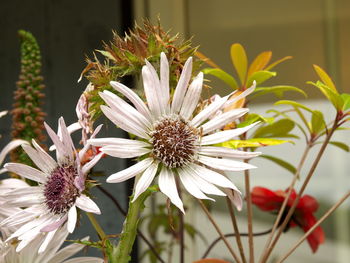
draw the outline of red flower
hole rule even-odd
[[[293,227],[297,225],[302,228],[304,232],[307,232],[317,221],[313,213],[317,211],[319,205],[317,201],[312,197],[308,195],[305,195],[300,198],[295,210],[288,224],[288,227]],[[279,210],[287,194],[288,189],[285,191],[279,190],[274,192],[266,188],[260,187],[254,187],[252,193],[252,202],[262,210],[267,211],[278,213]],[[319,245],[325,241],[325,236],[323,230],[319,225],[307,238],[307,240],[314,254],[317,250]],[[285,216],[288,212],[288,210],[292,205],[297,196],[295,190],[293,189],[287,204],[285,211]]]

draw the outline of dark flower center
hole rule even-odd
[[[78,195],[79,195],[79,191],[74,184],[74,180],[78,174],[76,167],[72,166],[67,166],[65,167],[57,167],[52,173],[47,182],[45,186],[44,192],[45,200],[46,205],[51,212],[55,214],[59,214],[66,213],[74,204]]]
[[[151,133],[151,141],[153,145],[153,155],[169,168],[175,168],[180,167],[193,161],[195,153],[195,150],[199,136],[199,133],[197,129],[191,126],[183,120],[179,118],[174,118],[166,117],[160,121],[156,124],[154,129]]]

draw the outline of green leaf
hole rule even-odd
[[[272,56],[272,52],[270,51],[267,51],[260,53],[254,60],[249,67],[248,73],[248,77],[250,77],[253,73],[264,69],[265,67],[269,62]]]
[[[187,233],[193,240],[197,234],[200,237],[204,243],[207,243],[207,241],[204,235],[193,226],[187,223],[185,223],[184,226]]]
[[[234,77],[227,73],[221,69],[217,68],[207,68],[202,70],[204,74],[209,74],[214,76],[220,79],[230,86],[234,89],[238,89],[238,85]]]
[[[333,105],[336,109],[337,111],[342,110],[344,102],[340,95],[332,89],[327,86],[321,82],[319,81],[318,81],[315,83],[310,81],[306,83],[313,85],[318,88]]]
[[[331,89],[337,94],[338,94],[337,90],[334,83],[333,82],[329,75],[320,67],[314,64],[313,66],[316,72],[325,85]]]
[[[329,143],[347,152],[349,152],[350,150],[349,146],[346,144],[341,142],[335,141],[330,141]]]
[[[284,57],[276,61],[275,62],[270,64],[270,65],[265,68],[265,70],[270,70],[279,64],[287,60],[292,59],[292,56],[287,56],[285,57]]]
[[[291,91],[296,92],[301,94],[305,97],[307,97],[307,94],[302,90],[298,88],[293,86],[283,85],[277,85],[279,86],[265,87],[259,87],[255,89],[253,93],[250,97],[250,99],[253,99],[259,96],[265,95],[266,94],[273,93],[278,97],[282,97],[284,92]]]
[[[326,126],[324,118],[322,112],[318,111],[319,110],[314,110],[312,114],[311,125],[311,132],[315,134],[317,134],[324,130],[324,129]]]
[[[350,107],[350,94],[344,93],[339,96],[342,98],[343,102],[343,106],[342,110],[345,111],[349,109]]]
[[[248,62],[246,53],[242,45],[237,43],[236,43],[231,46],[231,59],[234,66],[240,79],[242,85],[243,83],[244,85],[247,72],[247,66]]]
[[[276,157],[268,155],[260,155],[259,157],[267,159],[271,161],[284,168],[293,174],[297,173],[296,172],[296,168],[293,165],[288,162]]]
[[[242,140],[232,140],[222,143],[221,146],[231,148],[237,149],[238,148],[244,148],[248,147],[251,148],[262,147],[278,145],[285,143],[293,143],[292,141],[284,140],[269,138],[252,138],[254,139]]]
[[[266,71],[258,71],[254,73],[248,78],[247,85],[247,87],[250,87],[253,83],[254,79],[256,81],[256,85],[258,85],[266,81],[272,77],[276,76],[277,74],[276,72]]]
[[[295,126],[294,122],[289,119],[285,118],[287,119],[282,119],[275,122],[271,124],[258,128],[255,132],[253,136],[253,137],[257,138],[258,137],[270,138],[279,137],[297,137],[288,133],[295,127]]]
[[[277,101],[274,105],[290,105],[294,107],[301,108],[311,113],[314,111],[312,110],[306,106],[300,103],[294,101],[288,100],[279,100],[281,101]]]
[[[273,123],[274,119],[273,117],[264,117],[258,114],[252,113],[247,115],[246,116],[245,121],[242,122],[237,125],[238,128],[241,128],[249,125],[254,123],[258,121],[261,121],[267,123]]]

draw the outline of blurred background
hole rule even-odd
[[[245,47],[250,61],[262,51],[272,50],[274,60],[290,55],[294,58],[278,66],[278,76],[268,83],[293,85],[303,89],[309,94],[312,107],[321,110],[329,120],[336,113],[316,89],[306,84],[306,80],[317,80],[311,64],[317,64],[326,69],[335,82],[340,92],[350,92],[348,84],[350,80],[350,0],[297,0],[291,1],[269,0],[252,0],[248,1],[228,0],[215,1],[209,0],[108,0],[94,1],[40,0],[24,1],[14,0],[0,2],[0,75],[1,85],[0,110],[11,109],[12,96],[19,73],[19,41],[17,35],[19,29],[29,30],[37,39],[42,52],[46,100],[44,108],[48,114],[46,121],[55,128],[57,119],[63,115],[67,123],[75,122],[75,104],[88,82],[76,83],[85,64],[85,56],[91,56],[93,51],[102,47],[102,41],[108,42],[112,37],[112,28],[121,34],[137,21],[139,25],[144,17],[156,23],[158,15],[165,30],[170,29],[173,35],[179,31],[184,38],[193,37],[193,43],[200,46],[199,50],[211,59],[228,73],[234,73],[229,54],[231,44],[240,43]],[[326,210],[349,188],[349,155],[330,145],[306,192],[316,197],[321,204],[319,215]],[[287,262],[327,262],[347,263],[350,257],[349,224],[349,201],[321,226],[326,230],[326,241],[313,256],[306,242]],[[274,190],[287,188],[292,176],[272,163],[257,159],[252,162],[260,168],[252,173],[252,185],[264,186]],[[99,191],[93,193],[105,210],[99,218],[107,233],[118,233],[124,218]],[[282,156],[291,163],[297,164],[303,145],[297,143],[263,149],[264,153]],[[186,214],[186,220],[200,229],[205,229],[208,243],[216,237],[216,233],[190,199],[187,206],[193,206],[193,211]],[[213,212],[225,232],[232,232],[230,221],[226,217],[225,204],[218,197]],[[191,242],[186,252],[186,262],[191,262],[203,254],[206,244],[198,238]],[[303,233],[293,228],[274,251],[276,257],[284,253]],[[269,229],[274,218],[264,216],[261,212],[254,210],[254,232]],[[125,206],[129,190],[128,184],[105,185]],[[127,166],[127,162],[106,157],[99,165],[100,169],[107,167],[107,174]],[[0,120],[1,147],[9,141],[11,119],[8,115]],[[265,113],[275,98],[265,96],[253,105],[251,112]],[[79,231],[72,239],[87,235],[97,237],[84,217]],[[216,93],[223,94],[230,92],[229,88],[219,81],[209,78]],[[243,176],[238,173],[229,176],[240,188],[244,188]],[[239,217],[241,232],[245,231],[246,225],[245,218],[246,212],[244,208]],[[224,246],[218,245],[211,255],[224,255],[228,252]],[[264,237],[256,239],[256,254],[264,246]],[[337,139],[350,143],[346,132],[339,132]],[[145,248],[141,240],[136,255]],[[152,213],[150,204],[146,209],[146,213]],[[315,154],[310,154],[308,162],[312,161]],[[291,96],[285,98],[304,99]],[[160,197],[156,202],[164,202]],[[89,254],[99,254],[90,250]],[[174,262],[178,261],[174,252]],[[134,254],[134,262],[139,262]],[[307,171],[307,164],[302,171]]]

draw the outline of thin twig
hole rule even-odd
[[[202,259],[206,258],[207,256],[213,248],[213,247],[223,238],[219,237],[212,242],[204,254],[203,253]],[[262,236],[267,234],[271,232],[271,229],[261,232],[255,233],[253,233],[253,236]],[[237,236],[236,233],[229,233],[224,235],[226,238],[231,237],[235,237]],[[244,237],[248,237],[250,235],[247,233],[240,233],[240,236]]]
[[[185,246],[184,223],[184,217],[182,211],[178,210],[179,222],[179,235],[180,253],[180,263],[184,263],[185,261]],[[178,177],[176,177],[176,184],[178,191],[178,193],[181,200],[181,189]]]
[[[226,198],[227,206],[228,206],[234,231],[235,233],[236,240],[242,260],[243,263],[246,263],[246,260],[243,247],[241,240],[241,237],[237,223],[236,217],[234,213],[234,209],[231,201],[227,196]]]
[[[247,210],[247,217],[248,223],[247,221],[248,232],[249,256],[249,261],[250,263],[254,263],[254,250],[253,231],[253,225],[252,220],[253,216],[252,207],[251,193],[250,188],[250,175],[249,170],[245,170],[244,172],[245,180],[245,190],[246,194]]]
[[[281,263],[291,255],[299,245],[303,243],[308,236],[328,217],[330,216],[330,214],[334,212],[350,195],[350,191],[346,194],[321,217],[303,236],[282,258],[278,260],[278,263]]]
[[[337,128],[337,122],[335,121],[333,126],[326,138],[320,149],[316,158],[313,163],[307,176],[300,190],[287,214],[274,239],[262,258],[261,262],[266,262],[268,258],[284,230],[293,214],[300,199],[305,190],[308,183],[313,175],[318,164],[330,140],[334,132]],[[336,119],[337,121],[338,116],[338,114]]]
[[[96,231],[100,239],[103,240],[106,238],[106,235],[96,219],[92,213],[86,212],[86,214],[92,225]]]
[[[197,199],[201,206],[201,207],[208,217],[208,218],[211,222],[216,230],[227,247],[229,251],[237,263],[239,263],[241,262],[239,258],[234,251],[230,244],[227,240],[226,238],[220,229],[211,215],[207,208],[202,201],[203,200]]]
[[[291,194],[296,182],[299,177],[301,170],[302,167],[311,148],[311,143],[307,143],[307,145],[302,156],[298,166],[296,172],[293,177],[292,181],[289,187],[285,198],[279,211],[271,232],[266,243],[264,248],[263,251],[267,251],[267,249],[270,245],[272,239],[279,224],[286,207]]]
[[[120,212],[122,214],[125,216],[126,216],[126,212],[121,206],[116,198],[104,188],[100,185],[97,185],[97,188],[107,196],[113,202]],[[165,263],[165,261],[161,258],[159,254],[156,250],[152,244],[146,237],[138,228],[137,231],[137,232],[140,237],[148,246],[152,252],[157,258],[161,263]]]

